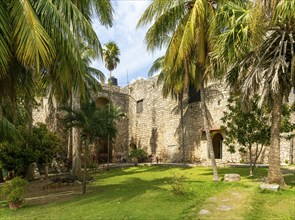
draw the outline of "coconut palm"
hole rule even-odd
[[[105,47],[103,50],[103,58],[105,63],[105,67],[110,71],[110,78],[112,72],[117,66],[120,62],[119,56],[120,54],[120,50],[116,43],[112,41],[110,41],[104,45]]]
[[[109,94],[109,100],[111,100],[111,82],[112,72],[117,66],[119,62],[120,64],[119,54],[120,56],[120,50],[116,43],[112,41],[110,41],[104,45],[105,47],[103,50],[103,58],[105,63],[105,67],[110,71],[109,82],[109,87],[110,85],[108,96]],[[110,139],[108,136],[108,146],[107,166],[109,169],[110,147]]]
[[[216,4],[214,1],[202,0],[181,0],[177,1],[161,0],[155,0],[150,4],[141,17],[137,26],[142,26],[153,22],[146,35],[147,49],[152,51],[158,48],[162,48],[167,46],[164,62],[163,70],[167,75],[167,79],[171,79],[168,84],[176,84],[180,85],[187,81],[191,84],[200,89],[202,110],[204,122],[204,129],[206,133],[208,150],[210,155],[213,172],[213,180],[218,182],[218,176],[209,125],[207,109],[205,101],[206,99],[204,89],[205,84],[209,77],[207,69],[209,65],[209,54],[212,48],[212,36],[213,32]],[[186,76],[188,80],[177,80],[177,78],[185,79]],[[188,71],[179,71],[185,67]],[[219,5],[224,1],[216,1]],[[184,74],[181,78],[178,74]]]
[[[75,127],[81,129],[81,136],[85,146],[84,151],[84,177],[82,193],[86,193],[86,181],[85,177],[86,177],[87,166],[88,150],[89,144],[93,143],[97,139],[104,139],[108,137],[112,139],[116,136],[116,131],[117,133],[116,127],[115,120],[122,118],[124,115],[119,108],[111,107],[100,109],[96,108],[95,102],[91,102],[89,103],[85,103],[81,105],[81,109],[72,109],[72,107],[66,107],[61,109],[68,113],[64,116],[63,120],[67,128]]]
[[[91,0],[86,1],[66,0],[44,0],[28,1],[6,0],[0,2],[0,30],[1,34],[0,39],[0,84],[8,79],[12,79],[8,85],[16,85],[10,87],[8,91],[16,90],[19,86],[13,82],[19,82],[23,72],[15,71],[11,71],[10,66],[14,66],[15,60],[22,65],[32,78],[33,84],[39,84],[40,73],[42,70],[43,78],[51,79],[52,85],[62,85],[57,87],[52,86],[48,89],[55,90],[51,94],[58,94],[57,98],[71,94],[72,90],[84,97],[87,95],[88,90],[87,86],[94,80],[92,76],[82,76],[87,71],[92,71],[89,66],[85,68],[85,60],[83,56],[84,51],[81,48],[81,43],[92,51],[95,58],[102,54],[102,47],[91,25],[91,18],[96,14],[101,24],[107,26],[112,26],[112,17],[113,9],[110,0],[95,1]],[[0,89],[0,97],[7,96],[7,89]],[[13,91],[8,94],[15,100],[16,91]],[[31,110],[31,102],[26,102]]]
[[[222,21],[223,31],[217,39],[218,40],[216,52],[212,55],[223,70],[228,70],[228,81],[236,86],[242,94],[245,102],[256,93],[261,93],[261,100],[260,104],[266,104],[272,109],[271,132],[271,140],[269,158],[268,182],[283,185],[285,184],[280,168],[280,133],[282,106],[283,99],[288,97],[292,87],[295,85],[295,50],[294,43],[295,35],[294,31],[295,25],[295,1],[282,0],[280,1],[271,1],[271,5],[266,2],[258,1],[239,4],[228,3],[221,8],[220,17],[220,21]]]

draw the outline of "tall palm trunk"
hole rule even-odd
[[[108,83],[109,83],[109,90],[108,94],[109,102],[109,113],[110,115],[111,107],[111,89],[112,83],[111,81],[112,73],[110,70],[110,75]],[[108,141],[107,146],[107,170],[109,170],[110,156],[110,136],[108,133],[108,137],[106,138],[108,138],[107,143]],[[107,122],[110,123],[110,121]]]
[[[211,161],[211,165],[213,170],[213,181],[218,181],[218,176],[217,167],[216,163],[215,158],[213,147],[212,140],[209,128],[209,122],[207,112],[207,108],[205,100],[206,98],[204,88],[204,82],[202,82],[200,88],[201,102],[202,108],[201,106],[203,116],[204,124],[204,128],[206,135],[207,142],[207,146],[209,153]]]
[[[83,179],[82,194],[85,194],[86,192],[86,178],[87,166],[88,152],[88,148],[90,141],[89,142],[89,137],[87,137],[85,143],[84,161],[84,170]]]
[[[183,114],[183,91],[179,96],[180,106],[180,110],[181,116],[180,114],[181,119],[180,117],[181,134],[181,139],[182,155],[182,159],[184,164],[186,164],[185,157],[186,151],[185,153],[184,137],[184,129]]]
[[[32,115],[33,109],[32,98],[28,96],[26,96],[25,99],[25,107],[29,117],[29,119],[26,126],[27,130],[30,136],[31,134],[32,136],[33,128],[33,119]],[[34,180],[34,176],[33,163],[30,163],[27,167],[26,169],[25,178],[30,181]],[[25,144],[28,145],[28,142]]]
[[[280,168],[280,126],[281,122],[282,104],[282,96],[279,91],[278,93],[274,94],[272,94],[273,107],[272,112],[271,133],[271,141],[269,153],[269,166],[267,182],[270,183],[276,183],[280,185],[280,186],[284,186],[285,184]]]
[[[72,144],[73,147],[72,152],[72,175],[76,176],[80,174],[81,170],[81,166],[80,147],[80,130],[81,129],[73,127],[75,128],[72,128],[72,139],[73,137]],[[72,103],[72,108],[80,108],[80,101],[77,94],[73,92],[72,94],[73,98]]]

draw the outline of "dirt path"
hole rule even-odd
[[[72,185],[63,185],[58,187],[52,188],[47,188],[48,184],[52,183],[51,182],[50,180],[37,180],[30,182],[26,188],[25,200],[25,204],[33,205],[34,204],[45,204],[50,203],[56,201],[65,201],[73,198],[77,195],[81,194],[81,188],[82,186],[78,184]]]

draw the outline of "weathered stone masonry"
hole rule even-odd
[[[180,145],[180,107],[178,102],[170,97],[164,99],[162,95],[162,85],[158,83],[158,77],[153,77],[147,80],[141,79],[136,81],[125,87],[112,86],[110,99],[112,103],[120,107],[126,113],[127,117],[117,122],[118,130],[118,135],[112,147],[113,151],[113,155],[120,154],[125,158],[128,158],[129,147],[131,143],[146,150],[151,155],[160,157],[163,161],[180,162],[182,158],[182,149]],[[224,133],[220,128],[222,124],[221,119],[226,108],[229,92],[221,82],[215,82],[209,84],[206,88],[206,101],[208,109],[212,138],[218,163],[232,161],[238,162],[242,159],[239,153],[232,155],[227,151],[227,147],[222,144]],[[208,153],[206,140],[203,129],[203,119],[199,101],[188,105],[188,99],[186,96],[183,101],[184,111],[184,120],[185,150],[186,160],[192,162],[204,162],[208,161]],[[281,160],[283,162],[289,158],[289,148],[290,142],[282,139],[281,148]],[[98,100],[103,97],[109,100],[109,91],[106,85],[103,91],[96,95],[94,99]],[[267,162],[266,156],[261,158],[260,162]],[[294,101],[294,94],[290,94],[290,99]],[[291,120],[295,120],[294,115]],[[138,108],[143,111],[141,113]]]

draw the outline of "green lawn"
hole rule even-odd
[[[258,187],[260,183],[258,181],[267,174],[267,170],[261,168],[256,170],[256,176],[253,178],[248,178],[248,168],[219,168],[219,172],[221,177],[226,173],[238,173],[242,176],[242,180],[236,183],[212,182],[212,176],[211,169],[202,167],[190,168],[178,168],[158,167],[154,166],[152,167],[136,167],[120,169],[114,169],[110,171],[103,171],[95,174],[96,181],[90,184],[86,195],[79,195],[72,199],[66,202],[56,202],[45,205],[25,205],[20,209],[15,211],[4,208],[0,209],[0,219],[140,219],[243,219],[294,219],[295,213],[295,174],[290,174],[285,178],[289,186],[285,189],[277,193],[261,192]],[[186,194],[184,195],[174,195],[171,190],[174,176],[178,177],[183,175],[183,184]],[[201,209],[209,210],[210,214],[204,215],[198,215]],[[223,206],[229,206],[231,210],[219,210]]]

